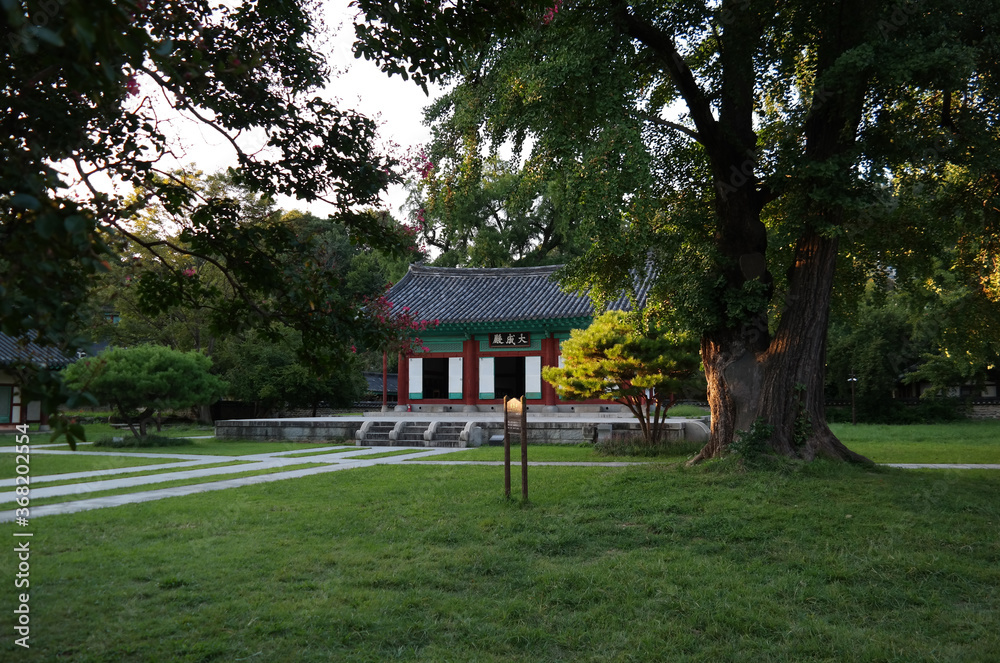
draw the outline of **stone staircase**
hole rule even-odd
[[[452,447],[457,448],[467,446],[466,442],[462,440],[461,435],[467,426],[466,422],[434,422],[438,425],[429,428],[426,437],[429,437],[428,442],[428,446],[441,447]]]
[[[396,424],[393,431],[389,437],[390,441],[389,446],[403,446],[416,447],[426,446],[424,433],[431,424],[431,421],[401,421]]]
[[[393,429],[395,424],[392,422],[384,422],[373,421],[369,422],[365,422],[356,434],[356,440],[360,443],[369,446],[386,446],[390,445],[390,441],[389,436]]]
[[[384,421],[373,420],[364,422],[355,435],[356,443],[360,445],[373,446],[443,447],[452,448],[462,448],[479,444],[473,439],[470,445],[469,430],[477,425],[472,422],[460,421]]]

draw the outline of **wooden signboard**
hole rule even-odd
[[[494,332],[489,334],[489,348],[531,348],[531,334],[528,332]]]
[[[509,400],[504,396],[504,455],[505,477],[505,497],[509,498],[511,493],[510,450],[510,431],[515,431],[520,435],[521,448],[522,500],[528,500],[527,476],[527,445],[526,398]]]

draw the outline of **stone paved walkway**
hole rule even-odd
[[[52,454],[96,455],[154,459],[172,461],[136,466],[32,477],[30,496],[35,499],[131,488],[179,480],[202,479],[207,481],[187,485],[153,489],[116,495],[80,499],[61,503],[30,507],[30,518],[84,511],[276,481],[383,464],[434,465],[502,465],[502,461],[448,461],[434,457],[458,451],[452,448],[401,447],[377,447],[343,450],[341,446],[235,456],[113,451],[73,451],[33,446],[32,454]],[[1000,469],[1000,464],[886,464],[891,467],[910,469]],[[574,466],[623,467],[640,463],[618,462],[529,462],[529,466]],[[0,494],[0,507],[15,506],[15,479],[2,479],[0,489],[10,489]],[[225,475],[271,470],[268,474],[214,480]],[[0,510],[0,522],[15,521],[16,510]],[[284,471],[279,468],[306,463],[321,463],[319,467],[302,468]],[[377,458],[364,458],[382,453],[408,451],[413,453]],[[79,480],[79,482],[47,487],[45,481]],[[156,472],[141,476],[113,478],[117,475],[138,472]],[[218,467],[197,467],[205,464],[233,463]],[[13,452],[13,448],[0,448],[0,453]]]

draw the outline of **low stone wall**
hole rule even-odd
[[[216,437],[226,439],[245,439],[262,441],[269,440],[321,441],[342,440],[353,442],[355,433],[361,426],[361,421],[332,419],[328,421],[314,420],[272,419],[270,420],[237,420],[216,422]]]
[[[340,440],[354,441],[356,432],[366,423],[376,422],[376,418],[362,419],[353,417],[321,419],[276,419],[230,420],[216,422],[216,436],[223,439],[274,440],[287,440],[325,442]],[[529,414],[528,425],[528,441],[534,444],[575,444],[598,441],[620,436],[641,436],[641,429],[637,421],[586,421],[552,417],[544,421],[532,421]],[[709,430],[706,420],[674,420],[665,422],[667,440],[707,441]],[[470,418],[481,431],[468,446],[486,443],[491,437],[503,435],[503,424],[500,420],[480,421]],[[462,421],[450,418],[449,422]]]
[[[974,419],[1000,419],[1000,403],[992,403],[990,404],[973,404],[967,418]]]
[[[533,444],[571,444],[590,443],[618,437],[642,437],[642,431],[638,422],[592,423],[581,424],[571,420],[559,421],[532,422],[528,420],[528,441]],[[703,442],[708,441],[709,431],[708,423],[698,420],[664,422],[664,441],[676,441],[685,440]],[[488,440],[494,437],[503,435],[503,427],[501,422],[485,422],[480,424],[484,431],[484,439]]]

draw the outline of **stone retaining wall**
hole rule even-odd
[[[968,418],[973,419],[1000,419],[1000,403],[995,403],[991,404],[977,404],[973,405],[968,415]]]
[[[356,433],[366,421],[357,418],[345,419],[284,419],[234,420],[216,422],[216,437],[224,439],[320,441],[345,440],[354,442]],[[534,444],[574,444],[609,439],[615,436],[641,436],[641,429],[636,421],[583,422],[571,419],[540,421],[528,419],[528,440]],[[707,422],[700,420],[674,420],[665,423],[667,440],[680,440],[707,441],[709,431]],[[503,426],[501,421],[482,421],[475,424],[483,432],[475,437],[484,443],[494,436],[503,436]]]
[[[261,441],[270,440],[320,441],[343,440],[353,442],[355,433],[360,427],[362,422],[349,420],[303,421],[272,419],[274,420],[240,420],[216,422],[216,437],[226,439],[245,439]]]

